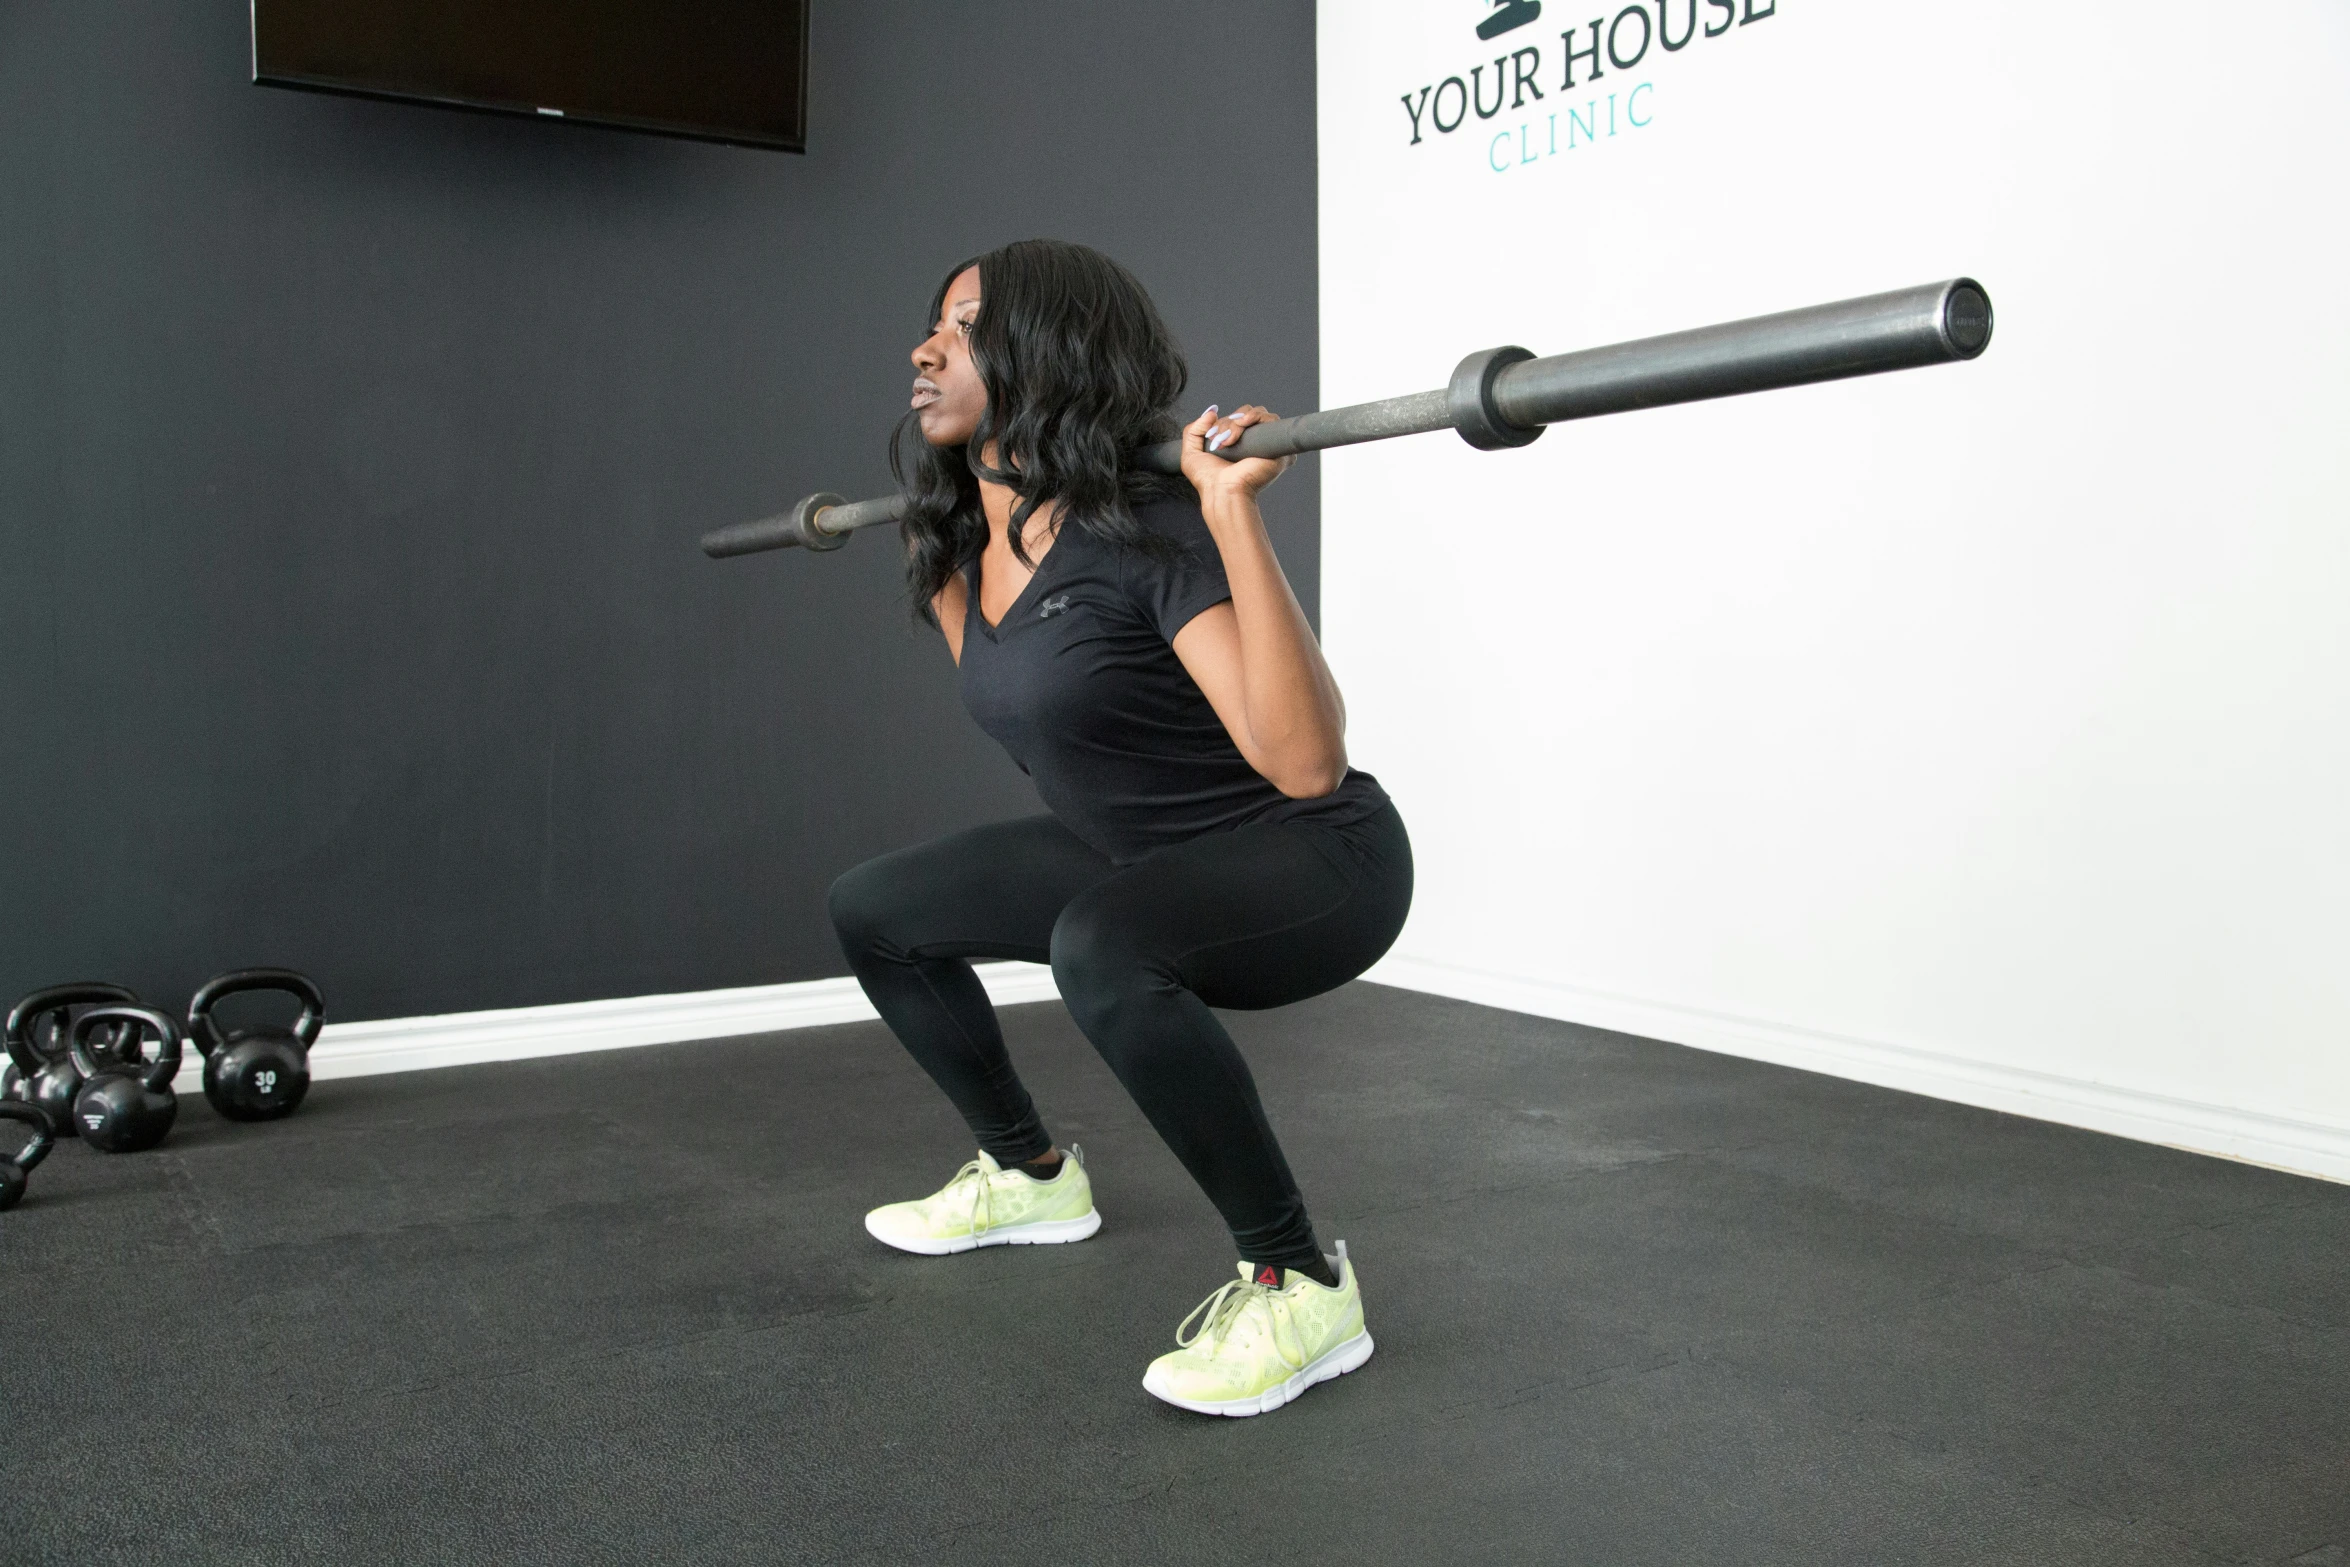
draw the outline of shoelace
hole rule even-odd
[[[970,1219],[972,1235],[980,1235],[992,1228],[992,1183],[977,1158],[965,1164],[941,1192],[942,1198],[967,1179],[975,1182]],[[1064,1156],[1064,1161],[1073,1161],[1082,1167],[1084,1160],[1081,1145],[1071,1144]]]
[[[1305,1348],[1293,1321],[1290,1325],[1290,1335],[1297,1348],[1295,1354],[1282,1341],[1281,1326],[1288,1313],[1274,1310],[1272,1297],[1278,1293],[1275,1287],[1237,1279],[1213,1292],[1181,1322],[1175,1336],[1178,1349],[1188,1349],[1206,1338],[1211,1356],[1250,1306],[1262,1300],[1272,1327],[1272,1343],[1276,1354],[1294,1371],[1304,1366]]]
[[[982,1234],[992,1227],[992,1193],[991,1184],[979,1160],[974,1159],[961,1168],[945,1189],[948,1193],[966,1180],[974,1181],[975,1187],[970,1214],[971,1234],[976,1235]]]

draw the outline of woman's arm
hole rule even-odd
[[[1251,405],[1220,421],[1213,407],[1184,430],[1184,471],[1199,493],[1203,514],[1219,550],[1233,597],[1193,618],[1172,640],[1176,655],[1209,700],[1247,762],[1289,797],[1312,798],[1332,793],[1345,776],[1344,707],[1335,681],[1271,546],[1255,496],[1289,466],[1289,459],[1230,462],[1207,451],[1207,440],[1226,446],[1247,426],[1275,418],[1267,409]]]

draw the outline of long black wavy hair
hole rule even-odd
[[[953,279],[974,265],[981,273],[982,300],[969,340],[988,403],[971,440],[963,448],[929,446],[912,412],[899,422],[890,444],[890,468],[907,499],[902,526],[908,549],[908,588],[917,619],[930,621],[932,598],[984,547],[988,535],[977,486],[981,477],[1015,491],[1009,542],[1026,565],[1022,530],[1039,504],[1059,501],[1061,526],[1075,525],[1111,543],[1162,556],[1174,546],[1136,521],[1133,505],[1150,497],[1191,493],[1186,480],[1129,468],[1124,457],[1136,447],[1171,439],[1182,427],[1171,411],[1189,378],[1186,360],[1142,284],[1120,264],[1089,247],[1055,240],[1018,241],[949,268],[933,297],[923,331],[933,330]],[[981,457],[993,445],[997,467]]]

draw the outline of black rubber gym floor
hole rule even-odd
[[[292,1122],[232,1127],[195,1098],[162,1151],[114,1157],[62,1148],[0,1227],[7,1291],[0,1561],[1101,1563],[1311,1559],[1328,1562],[2342,1564],[2350,1536],[2350,1188],[1565,1025],[1360,984],[1287,1012],[1232,1018],[1325,1231],[1355,1252],[1379,1353],[1366,1368],[1261,1419],[1217,1421],[1158,1406],[1137,1383],[1184,1313],[1232,1268],[1217,1221],[1056,1005],[1007,1012],[1014,1049],[1059,1139],[1086,1145],[1106,1225],[1089,1243],[921,1259],[887,1252],[861,1230],[866,1206],[934,1188],[970,1153],[957,1121],[878,1025],[322,1084]]]

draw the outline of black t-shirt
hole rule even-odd
[[[1119,864],[1130,863],[1155,849],[1252,822],[1304,820],[1340,827],[1369,818],[1388,802],[1374,778],[1351,768],[1336,792],[1311,800],[1290,799],[1248,764],[1170,643],[1197,614],[1231,597],[1221,558],[1195,498],[1144,501],[1135,508],[1139,522],[1179,546],[1172,561],[1104,542],[1078,525],[1064,527],[999,625],[989,627],[979,610],[977,561],[967,569],[968,606],[959,676],[963,702],[976,720],[1032,778],[1044,802],[1071,831]]]

